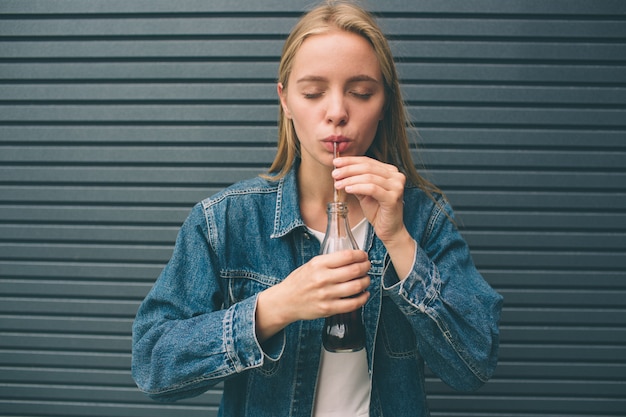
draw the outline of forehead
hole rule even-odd
[[[333,77],[352,76],[357,73],[369,76],[377,80],[381,80],[381,71],[379,62],[372,46],[366,38],[356,34],[338,30],[331,30],[330,32],[309,36],[302,44],[295,55],[291,72],[291,77],[299,78],[303,76],[314,76]]]

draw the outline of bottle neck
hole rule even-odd
[[[324,240],[322,243],[321,253],[332,253],[340,250],[353,249],[358,249],[358,246],[351,232],[348,220],[348,209],[346,204],[342,202],[338,203],[328,203],[328,223]]]
[[[327,204],[327,212],[328,214],[332,213],[336,213],[345,216],[343,217],[347,217],[348,211],[348,207],[347,203],[343,202],[331,202]]]
[[[344,237],[348,235],[350,230],[348,219],[348,207],[346,203],[342,202],[332,202],[327,204],[328,224],[326,232],[327,236]]]

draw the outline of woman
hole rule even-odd
[[[174,400],[199,394],[224,381],[220,416],[428,416],[424,387],[424,363],[453,389],[476,390],[491,376],[496,365],[501,297],[489,287],[474,266],[468,248],[454,224],[452,210],[437,188],[419,176],[410,158],[405,113],[394,63],[387,41],[371,16],[355,5],[341,4],[320,6],[304,16],[290,34],[283,49],[277,89],[280,102],[278,153],[268,175],[235,184],[196,205],[180,231],[172,257],[139,309],[133,331],[133,375],[140,389],[157,400]],[[324,317],[362,308],[366,332],[366,349],[353,353],[323,352],[321,338]],[[320,240],[326,227],[326,207],[337,189],[345,195],[350,221],[362,249],[319,256]],[[337,147],[342,157],[334,158],[333,148]]]

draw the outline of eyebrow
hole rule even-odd
[[[380,83],[380,81],[368,75],[363,74],[357,75],[349,78],[347,83],[358,82],[369,82]],[[311,76],[305,76],[297,80],[296,83],[311,82],[326,82],[327,78],[319,76],[309,75]]]

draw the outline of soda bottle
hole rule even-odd
[[[354,311],[335,315],[326,318],[322,338],[324,348],[330,352],[354,352],[363,349],[365,345],[365,330],[362,315],[362,307]],[[321,255],[348,249],[359,249],[350,229],[348,221],[348,207],[344,202],[333,202],[328,204],[327,208],[328,220],[326,234],[321,247]]]

